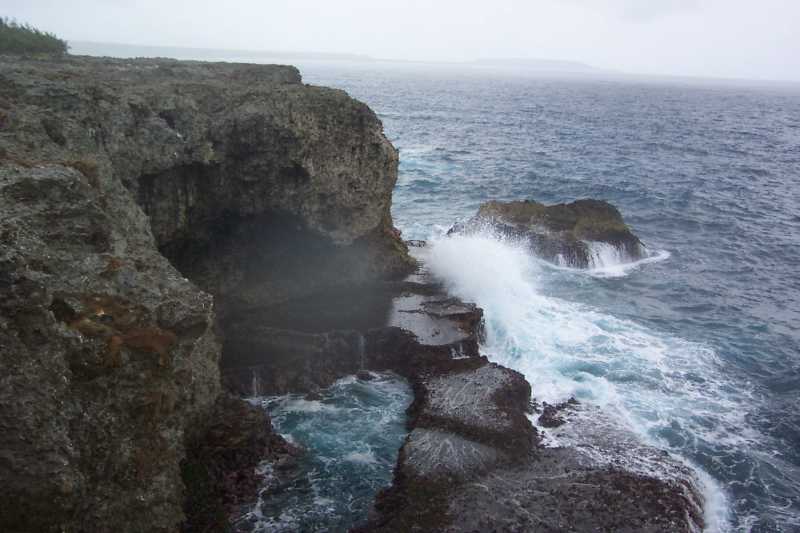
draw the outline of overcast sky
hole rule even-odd
[[[571,60],[627,72],[800,81],[800,0],[344,0],[2,0],[0,15],[10,16],[56,33],[68,39],[138,44],[283,51],[355,53],[384,58],[426,60],[464,60],[508,57]]]

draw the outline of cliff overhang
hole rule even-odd
[[[383,135],[381,123],[371,110],[342,91],[304,85],[295,67],[159,60],[73,57],[45,61],[3,56],[0,67],[0,363],[3,371],[0,408],[1,448],[0,529],[12,531],[101,529],[123,531],[174,531],[184,519],[184,484],[180,467],[189,448],[191,458],[209,457],[219,419],[244,410],[221,393],[219,365],[234,317],[269,316],[269,310],[323,291],[343,290],[401,276],[414,266],[390,219],[391,194],[397,177],[397,152]],[[254,445],[240,450],[230,468],[241,469],[277,440],[265,428],[235,428]],[[257,426],[270,423],[263,415],[245,417]],[[220,463],[203,467],[213,473]]]

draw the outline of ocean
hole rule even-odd
[[[708,531],[800,532],[800,249],[800,86],[626,76],[528,75],[519,72],[406,64],[340,62],[297,62],[306,83],[340,88],[371,106],[384,123],[386,136],[400,149],[400,175],[394,196],[393,217],[405,239],[426,239],[431,246],[429,268],[456,294],[484,308],[488,335],[483,351],[493,360],[525,373],[538,400],[554,402],[571,397],[603,406],[639,434],[642,440],[676,453],[697,468],[706,485]],[[545,264],[517,245],[491,235],[446,238],[450,225],[473,215],[486,200],[534,199],[546,203],[598,198],[614,203],[651,252],[649,259],[629,266],[608,257],[593,271],[578,271]],[[290,434],[300,422],[287,415],[286,400],[266,399],[279,429]],[[396,415],[403,410],[402,386],[388,382],[380,386],[395,387],[391,403],[374,407],[396,429]],[[370,448],[366,457],[382,457],[403,438],[396,430],[394,439]],[[385,483],[392,473],[380,470],[375,478]],[[293,413],[316,412],[305,403]],[[366,516],[366,502],[353,513]]]
[[[511,72],[439,70],[432,66],[312,66],[301,68],[307,83],[338,87],[370,105],[382,119],[387,137],[400,149],[400,175],[394,197],[393,217],[405,237],[431,241],[431,269],[458,295],[484,307],[489,337],[483,351],[493,360],[525,373],[538,399],[555,402],[572,396],[616,412],[648,442],[682,455],[708,477],[709,531],[800,531],[800,275],[800,87],[688,80],[527,76]],[[601,198],[614,204],[651,251],[651,260],[632,265],[607,264],[590,272],[551,267],[514,244],[490,236],[444,238],[452,223],[472,216],[486,200],[534,199],[546,203],[566,202],[581,198]]]

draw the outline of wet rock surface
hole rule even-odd
[[[187,457],[181,463],[182,476],[186,486],[185,512],[188,518],[181,526],[182,532],[223,531],[229,527],[229,517],[236,515],[242,507],[256,500],[264,477],[258,467],[266,462],[288,470],[301,454],[302,450],[287,442],[275,432],[265,411],[231,395],[223,394],[218,399],[210,416],[211,423],[207,430],[188,445]]]
[[[584,199],[565,204],[546,205],[530,200],[505,202],[491,201],[481,205],[475,217],[452,228],[449,233],[472,233],[488,228],[510,237],[527,241],[537,256],[555,263],[578,268],[587,268],[593,265],[592,251],[589,243],[593,242],[609,244],[626,260],[640,259],[644,253],[644,248],[640,240],[631,231],[616,208],[603,200]]]
[[[538,417],[538,424],[543,427],[548,428],[553,428],[558,427],[566,423],[565,412],[578,405],[578,403],[573,397],[566,401],[558,404],[548,404],[547,402],[543,402],[541,406],[541,410],[535,409],[536,411],[540,413]]]
[[[447,357],[445,345],[426,344],[406,331],[382,330],[383,339],[394,335],[394,342],[374,343],[367,360],[394,368],[411,379],[416,397],[409,410],[409,435],[401,449],[392,486],[379,494],[369,520],[353,531],[447,531],[451,532],[516,531],[697,531],[703,528],[703,499],[693,470],[667,453],[641,443],[639,439],[597,408],[582,405],[573,399],[557,405],[543,404],[538,417],[547,434],[537,431],[529,421],[534,414],[530,385],[516,372],[489,362],[476,349],[459,358]],[[450,327],[465,331],[456,313]],[[385,353],[394,347],[400,352],[392,356]]]
[[[499,468],[474,483],[460,487],[450,502],[449,511],[454,520],[445,531],[475,531],[498,530],[523,531],[700,531],[703,527],[703,498],[699,491],[699,482],[690,468],[666,452],[642,444],[639,439],[597,408],[571,403],[563,413],[565,420],[552,434],[556,442],[539,449],[534,459],[521,466]],[[493,497],[487,498],[487,488]]]

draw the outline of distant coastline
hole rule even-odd
[[[407,60],[378,58],[363,54],[244,50],[145,45],[84,41],[69,41],[71,55],[106,56],[123,58],[146,57],[166,57],[182,60],[291,64],[302,68],[304,63],[325,63],[347,65],[389,65],[444,69],[456,71],[481,73],[485,72],[502,74],[567,77],[577,79],[598,79],[644,83],[653,83],[726,86],[733,87],[754,87],[796,91],[800,88],[800,82],[784,80],[756,80],[736,78],[722,78],[646,73],[634,73],[599,67],[578,61],[520,58],[483,58],[461,61]]]
[[[248,61],[261,60],[295,62],[300,61],[351,62],[366,63],[411,64],[434,65],[446,67],[511,69],[545,73],[585,74],[597,74],[613,72],[576,61],[529,58],[484,58],[460,61],[409,60],[380,58],[362,54],[307,52],[268,50],[246,50],[144,45],[85,41],[69,41],[70,52],[77,55],[110,55],[116,57],[166,57],[191,60]]]

